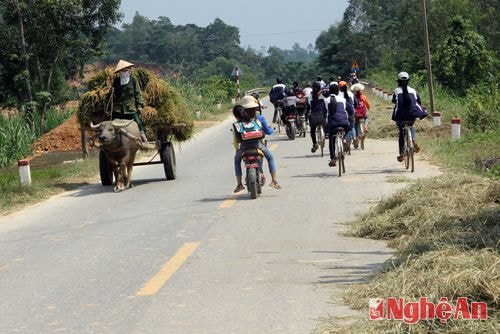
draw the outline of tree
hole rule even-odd
[[[204,60],[210,60],[218,56],[222,56],[226,58],[234,58],[240,49],[239,29],[237,27],[229,26],[220,19],[216,18],[213,23],[209,24],[203,31],[200,38],[201,40],[201,45],[205,55]]]
[[[1,11],[2,33],[5,27],[8,36],[6,48],[2,53],[9,61],[9,71],[2,72],[2,81],[13,82],[20,88],[18,92],[12,92],[17,103],[21,105],[35,101],[39,103],[40,123],[43,132],[46,112],[50,104],[59,101],[64,94],[64,81],[80,71],[85,62],[102,53],[105,32],[120,18],[119,10],[120,0],[5,0]]]
[[[443,41],[438,47],[434,55],[434,67],[437,79],[444,85],[452,89],[460,95],[465,95],[468,88],[480,82],[488,79],[489,72],[493,65],[493,60],[488,50],[487,52],[485,39],[473,29],[470,21],[460,16],[456,16],[451,20],[448,33]]]

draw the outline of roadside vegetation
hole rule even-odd
[[[97,182],[98,180],[98,159],[94,157],[84,160],[78,160],[68,163],[60,165],[43,166],[36,168],[32,168],[31,173],[32,182],[31,186],[24,186],[20,185],[17,168],[4,169],[0,170],[0,215],[4,215],[11,212],[47,199],[54,195],[61,193],[65,191],[74,190],[84,185]]]
[[[500,236],[500,181],[492,181],[482,177],[456,173],[421,180],[385,199],[353,223],[349,223],[348,236],[385,240],[396,251],[396,255],[384,265],[381,271],[370,277],[367,283],[352,285],[344,294],[344,301],[352,307],[363,312],[367,316],[347,327],[338,323],[333,318],[331,326],[320,333],[494,333],[500,330],[499,298],[500,294],[500,255],[498,251]],[[421,296],[437,305],[443,296],[452,304],[460,297],[467,297],[470,302],[475,301],[486,302],[488,306],[488,321],[451,319],[442,323],[440,319],[419,321],[415,325],[396,320],[368,321],[368,298],[402,297],[405,302],[418,301]]]
[[[427,119],[416,122],[417,140],[426,158],[441,167],[443,175],[437,177],[415,181],[406,180],[407,186],[393,195],[383,199],[379,204],[353,222],[347,223],[346,235],[386,241],[397,253],[383,265],[380,271],[367,278],[366,283],[354,284],[342,295],[345,303],[361,312],[363,318],[353,319],[346,325],[346,319],[334,318],[316,333],[500,333],[500,248],[500,179],[500,112],[498,44],[494,36],[498,31],[498,21],[494,16],[496,3],[484,0],[480,6],[470,0],[460,1],[427,1],[430,47],[433,52],[434,94],[436,111],[441,113],[441,126],[433,127],[431,114]],[[344,73],[340,65],[355,57],[371,69],[362,75],[371,85],[391,93],[396,86],[396,74],[402,70],[410,73],[410,85],[418,91],[426,108],[430,110],[424,58],[421,16],[408,13],[421,13],[420,1],[383,2],[359,0],[350,1],[343,20],[318,37],[317,45],[323,46],[319,51],[319,67],[334,73]],[[389,297],[404,298],[404,302],[416,302],[423,296],[436,305],[445,297],[453,305],[459,297],[467,297],[469,302],[486,302],[488,306],[488,320],[421,320],[414,324],[408,324],[398,320],[369,321],[368,299]],[[397,128],[391,120],[392,104],[370,94],[369,98],[374,105],[369,113],[370,120],[368,137],[393,139],[397,151]],[[451,120],[454,116],[461,119],[461,139],[451,142]],[[392,178],[388,182],[405,182],[405,180]]]
[[[413,0],[385,1],[351,0],[341,22],[320,33],[315,44],[304,49],[296,44],[291,51],[272,47],[263,52],[239,47],[239,30],[217,19],[206,27],[174,25],[168,18],[149,19],[137,13],[132,22],[119,29],[113,27],[119,22],[119,0],[97,0],[94,11],[82,11],[81,0],[70,4],[45,0],[0,2],[0,58],[9,59],[0,66],[0,106],[17,108],[21,115],[8,119],[0,119],[0,188],[0,214],[5,214],[64,191],[97,181],[97,158],[56,166],[32,168],[32,187],[22,187],[19,183],[15,162],[32,154],[32,145],[35,139],[69,117],[72,112],[56,112],[54,107],[76,98],[67,81],[84,73],[85,64],[97,62],[113,64],[120,58],[158,68],[166,79],[186,99],[189,109],[202,127],[225,116],[236,93],[235,79],[231,72],[237,64],[242,71],[241,90],[271,84],[279,76],[289,83],[296,79],[304,85],[320,75],[325,79],[339,75],[347,77],[352,59],[357,59],[362,68],[361,76],[377,87],[393,91],[397,72],[404,70],[411,74],[410,84],[421,94],[424,106],[429,110],[429,98],[426,84],[421,17],[420,3]],[[408,187],[385,199],[348,227],[347,235],[387,241],[396,251],[395,256],[364,284],[353,284],[343,297],[347,304],[368,316],[368,298],[400,297],[410,302],[424,296],[436,304],[442,296],[453,302],[457,297],[467,297],[469,301],[486,302],[489,308],[488,321],[449,320],[445,323],[429,320],[410,325],[399,321],[381,321],[355,320],[349,325],[335,319],[320,333],[500,333],[499,297],[500,293],[500,225],[500,126],[499,59],[497,1],[442,0],[428,2],[430,48],[433,52],[435,106],[442,116],[442,126],[433,128],[431,116],[416,123],[417,140],[427,158],[442,167],[443,176],[414,182],[402,177],[389,179],[389,182],[408,183]],[[370,96],[373,106],[369,113],[370,120],[368,137],[394,139],[395,151],[397,130],[390,117],[392,104]],[[452,142],[450,121],[454,116],[462,119],[462,138]],[[40,32],[40,21],[48,28]]]
[[[403,178],[392,178],[387,182],[406,182],[407,186],[393,195],[386,198],[354,222],[349,223],[345,235],[386,241],[389,247],[396,249],[395,255],[382,266],[381,270],[368,278],[366,283],[354,284],[343,294],[343,299],[349,306],[362,312],[365,316],[346,325],[345,319],[334,318],[317,333],[495,333],[500,331],[499,297],[500,293],[500,196],[499,164],[500,150],[498,123],[498,114],[488,112],[498,97],[475,92],[465,97],[456,96],[438,85],[435,99],[443,116],[441,127],[433,127],[431,117],[416,122],[417,140],[427,158],[442,167],[443,175],[437,177],[415,181]],[[381,298],[385,300],[390,297],[403,298],[405,302],[413,302],[424,296],[436,306],[444,296],[453,305],[459,297],[467,297],[469,301],[486,302],[488,306],[488,319],[484,321],[475,320],[451,319],[443,323],[440,319],[419,321],[415,324],[408,324],[398,320],[368,321],[368,299]],[[368,87],[367,93],[374,107],[370,110],[369,138],[392,139],[397,147],[397,129],[390,118],[392,104],[371,94]],[[379,72],[373,74],[369,81],[374,85],[388,91],[394,88],[393,73]],[[462,138],[452,142],[450,121],[453,116],[462,118]],[[425,102],[426,88],[417,77],[412,86],[422,93]],[[483,120],[476,122],[468,114],[472,110]]]
[[[10,167],[19,160],[31,156],[33,152],[33,145],[36,139],[45,133],[55,128],[68,119],[71,115],[75,113],[75,109],[65,109],[58,111],[54,109],[48,113],[45,122],[45,128],[43,131],[40,127],[39,116],[35,116],[34,128],[31,128],[22,114],[16,115],[9,118],[0,117],[0,168]]]

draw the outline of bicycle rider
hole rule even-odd
[[[408,73],[403,71],[398,74],[397,82],[398,86],[395,91],[392,100],[395,105],[392,116],[392,120],[396,122],[399,130],[399,154],[396,161],[402,162],[404,159],[403,153],[404,149],[404,133],[403,129],[406,121],[412,127],[416,118],[424,119],[428,114],[421,106],[421,100],[419,95],[414,88],[412,88],[408,85],[410,77]],[[414,152],[417,153],[421,150],[415,141],[415,131],[413,127],[411,129],[414,147]]]
[[[276,83],[272,88],[269,94],[270,100],[270,101],[274,106],[273,123],[277,123],[277,108],[281,106],[286,98],[288,94],[288,90],[287,86],[283,83],[281,78],[277,78]]]
[[[327,114],[326,106],[324,102],[325,97],[322,95],[321,86],[320,82],[317,81],[312,84],[312,91],[308,98],[308,102],[310,107],[309,118],[310,133],[312,141],[312,145],[311,152],[315,153],[319,147],[317,141],[316,134],[316,130],[321,126],[325,126],[326,112]]]
[[[354,95],[348,88],[347,82],[343,81],[338,82],[339,89],[339,93],[341,93],[345,99],[348,105],[350,105],[354,110],[357,106],[357,102]],[[345,135],[345,139],[347,143],[346,148],[345,146],[346,151],[348,150],[347,145],[354,141],[356,137],[356,129],[354,125],[355,123],[355,117],[354,113],[350,114],[348,118],[350,129]]]
[[[335,142],[334,129],[339,127],[343,128],[346,135],[351,128],[349,124],[349,117],[354,114],[354,109],[352,105],[345,97],[346,94],[339,94],[340,90],[339,85],[334,82],[330,87],[330,96],[325,101],[328,111],[327,117],[329,138],[329,143],[330,159],[329,166],[332,167],[336,166],[335,151]],[[343,145],[346,145],[345,140]]]

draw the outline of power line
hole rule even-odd
[[[304,30],[298,31],[280,32],[270,33],[254,34],[239,36],[242,37],[251,37],[264,36],[283,35],[294,34],[301,33],[316,32],[323,31],[326,29],[315,29],[311,30]]]
[[[239,38],[258,37],[269,36],[286,35],[302,33],[317,32],[323,31],[326,29],[312,29],[310,30],[300,30],[296,31],[280,32],[263,33],[257,34],[253,34],[243,35]],[[161,45],[166,43],[164,42],[151,43],[150,41],[146,41],[142,40],[144,41],[134,41],[111,43],[106,44],[109,46],[128,44],[146,44]]]

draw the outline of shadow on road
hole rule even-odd
[[[231,195],[226,195],[228,196],[223,196],[207,198],[199,199],[194,202],[198,202],[205,203],[218,202],[223,202],[227,200],[233,199],[237,200],[239,196]]]
[[[309,155],[297,156],[288,156],[280,157],[280,159],[298,159],[315,158],[319,158],[321,157],[317,154],[307,154]]]
[[[159,182],[166,182],[168,181],[164,178],[154,178],[150,179],[145,179],[135,180],[134,178],[133,183],[134,187],[145,185],[150,183]]]
[[[74,183],[62,183],[57,185],[57,186],[72,192],[68,195],[71,197],[82,197],[95,195],[105,193],[114,193],[113,186],[104,186],[99,183],[95,184],[81,183],[82,184]],[[167,181],[163,178],[153,178],[155,179],[150,179],[134,180],[132,188],[123,191],[133,191],[133,188],[140,187],[149,183]]]
[[[390,255],[394,254],[394,252],[386,251],[377,251],[369,252],[361,251],[357,252],[353,251],[312,251],[312,253],[326,253],[331,254],[329,253],[338,254],[357,254],[376,255]]]
[[[404,172],[406,170],[400,168],[394,169],[390,168],[392,169],[371,170],[363,171],[350,172],[349,174],[356,175],[366,175],[385,174],[400,174]]]
[[[338,173],[337,175],[336,170],[332,170],[332,172],[330,173],[319,173],[303,174],[291,176],[291,177],[298,178],[329,178],[333,177],[338,178]]]
[[[92,185],[87,185],[79,187],[79,188],[74,191],[73,191],[67,196],[72,197],[82,197],[95,195],[109,192],[113,192],[113,188],[110,186],[103,186],[100,184],[90,184]]]
[[[342,266],[336,266],[324,268],[326,270],[337,270],[348,271],[338,275],[328,275],[320,276],[318,280],[313,284],[346,284],[361,283],[367,281],[369,275],[377,271],[382,266],[384,262],[377,262],[364,265]]]

